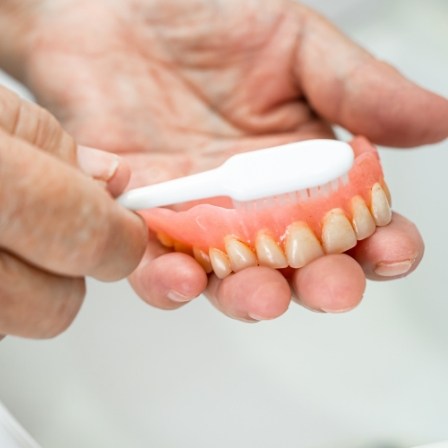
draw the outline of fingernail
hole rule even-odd
[[[267,320],[266,318],[258,315],[249,313],[248,315],[250,319],[254,320],[255,321],[260,321]]]
[[[264,319],[256,319],[248,315],[248,317],[246,318],[239,317],[234,319],[237,320],[238,320],[242,322],[250,324],[254,324],[259,323],[259,322]]]
[[[316,311],[318,312],[332,314],[336,314],[348,312],[354,309],[356,307],[351,306],[349,307],[341,308],[329,309],[323,308],[319,310]]]
[[[183,303],[191,301],[191,298],[184,295],[176,291],[169,291],[167,295],[168,299],[173,300],[171,301]]]
[[[78,146],[77,155],[78,165],[83,172],[96,179],[106,182],[110,180],[115,174],[119,166],[120,160],[118,156],[108,152],[84,146]]]
[[[297,297],[295,300],[296,302],[297,303],[304,308],[312,312],[319,313],[325,313],[328,312],[323,309],[319,308],[315,308],[303,303],[303,301]]]
[[[405,260],[403,261],[395,262],[391,263],[383,262],[378,263],[375,268],[375,274],[386,277],[393,277],[402,275],[408,272],[411,268],[415,260]]]

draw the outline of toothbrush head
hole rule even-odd
[[[317,139],[288,144],[261,150],[239,154],[230,158],[218,169],[220,178],[224,188],[223,195],[228,196],[237,203],[281,196],[285,199],[293,199],[294,195],[307,196],[314,194],[329,192],[338,187],[340,181],[344,182],[348,180],[347,174],[353,165],[354,159],[354,154],[350,145],[336,140]]]

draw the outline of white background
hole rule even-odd
[[[45,448],[144,448],[256,447],[261,448],[399,448],[448,439],[448,380],[447,225],[448,217],[447,192],[448,142],[415,150],[382,150],[382,159],[396,209],[416,221],[427,243],[426,256],[420,268],[410,278],[390,283],[369,283],[362,306],[346,315],[318,315],[294,306],[280,319],[255,325],[242,324],[221,316],[203,298],[177,312],[164,312],[149,307],[138,300],[125,282],[107,285],[91,281],[86,303],[74,325],[62,336],[52,341],[30,341],[7,337],[0,345],[0,398]],[[326,0],[318,3],[350,36],[418,82],[448,97],[448,2],[441,0],[398,0],[371,2]]]

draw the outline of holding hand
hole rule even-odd
[[[376,59],[348,39],[315,12],[293,1],[283,0],[244,1],[146,0],[111,2],[107,0],[45,0],[39,13],[23,13],[22,23],[28,23],[32,31],[20,44],[24,62],[11,61],[11,70],[31,88],[42,103],[48,106],[81,143],[123,154],[132,168],[131,188],[212,168],[234,153],[304,139],[334,137],[331,125],[339,124],[352,133],[364,135],[374,143],[406,147],[435,142],[447,137],[448,101],[409,82],[390,66]],[[384,279],[406,275],[416,267],[423,253],[423,244],[416,227],[405,218],[395,214],[392,223],[358,245],[350,255],[325,256],[294,272],[290,283],[277,271],[263,267],[249,268],[221,280],[213,276],[209,279],[194,259],[182,253],[170,253],[151,236],[143,261],[131,277],[135,289],[143,299],[156,306],[169,309],[181,306],[205,290],[211,301],[225,314],[241,320],[271,319],[283,313],[289,306],[292,287],[298,301],[314,310],[341,311],[353,308],[361,299],[365,286],[365,278]]]
[[[50,114],[36,105],[23,101],[13,93],[0,87],[0,248],[0,334],[12,334],[27,337],[49,337],[60,333],[71,323],[81,305],[85,290],[84,277],[88,275],[104,280],[115,280],[127,276],[137,265],[146,244],[146,231],[143,223],[138,217],[116,205],[104,185],[117,195],[126,184],[129,172],[117,156],[82,147],[78,153],[73,140]],[[90,174],[96,181],[79,171],[78,165]]]

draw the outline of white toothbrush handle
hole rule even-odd
[[[131,210],[139,210],[181,203],[203,198],[223,195],[223,188],[220,180],[221,172],[218,168],[211,170],[180,178],[152,185],[134,189],[127,192],[120,196],[117,200],[123,206]]]

